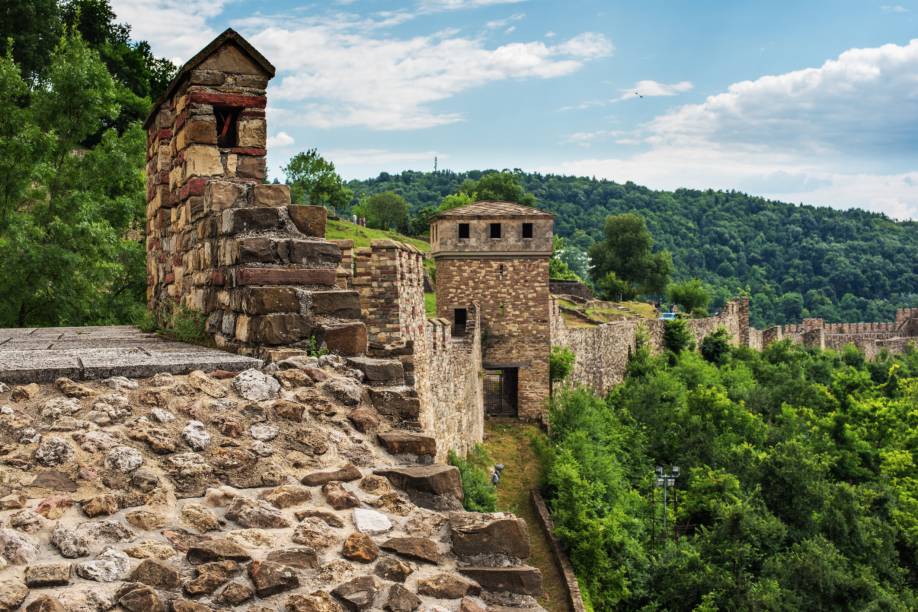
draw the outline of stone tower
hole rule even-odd
[[[487,413],[537,420],[546,412],[549,395],[550,315],[549,262],[552,251],[553,216],[533,208],[513,203],[484,201],[443,212],[432,221],[430,237],[433,257],[436,263],[436,291],[438,316],[452,321],[456,334],[462,334],[471,304],[479,305],[481,319],[485,406]]]
[[[341,258],[340,248],[324,239],[326,212],[322,207],[291,206],[288,186],[264,184],[266,173],[266,86],[276,69],[239,34],[229,28],[189,61],[180,70],[145,122],[148,134],[147,193],[147,262],[149,307],[162,324],[180,307],[205,314],[207,333],[218,346],[242,353],[274,358],[317,342],[345,355],[364,354],[367,342],[366,329],[361,321],[359,300],[356,291],[335,289],[336,268]]]

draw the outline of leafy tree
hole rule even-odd
[[[730,337],[725,328],[719,327],[718,329],[704,337],[701,342],[700,351],[703,358],[707,361],[718,365],[722,365],[730,353]]]
[[[600,298],[610,301],[619,301],[633,299],[636,295],[637,291],[632,284],[619,278],[615,272],[610,271],[600,278],[596,284]]]
[[[711,300],[711,294],[702,281],[698,279],[692,279],[687,281],[674,283],[670,284],[667,290],[667,296],[669,300],[682,308],[684,312],[690,313],[697,316],[707,316],[707,308]]]
[[[621,282],[626,283],[627,291],[623,292],[628,297],[633,297],[638,294],[660,294],[665,287],[672,271],[672,260],[670,254],[665,251],[653,253],[653,240],[643,218],[637,214],[611,215],[606,219],[604,229],[604,240],[593,245],[590,250],[594,278],[598,283],[612,271]]]
[[[566,248],[562,238],[555,236],[553,239],[553,247],[552,256],[549,262],[549,277],[553,280],[574,280],[581,281],[580,277],[572,271],[562,257],[562,255]]]
[[[385,192],[380,194],[374,194],[361,204],[361,208],[366,218],[368,226],[373,228],[397,230],[402,229],[407,225],[408,204],[401,196],[392,192]]]
[[[349,205],[353,197],[353,192],[345,186],[341,178],[337,173],[333,163],[326,160],[314,148],[305,152],[301,152],[293,156],[282,169],[290,186],[291,198],[294,203],[328,206],[335,210],[342,209]]]
[[[476,201],[501,201],[514,202],[530,206],[534,206],[536,202],[535,196],[524,189],[519,180],[517,174],[507,171],[500,172],[488,172],[476,180],[468,179],[462,183],[459,192],[466,194]]]
[[[51,55],[61,35],[61,26],[57,0],[4,0],[0,5],[0,55],[6,56],[12,52],[12,58],[19,67],[24,79],[35,82],[42,75],[50,63]]]
[[[664,328],[663,343],[665,348],[672,353],[677,354],[685,350],[690,350],[694,348],[695,344],[693,335],[689,329],[687,323],[683,318],[664,322]]]
[[[471,204],[475,202],[474,194],[459,192],[460,193],[451,194],[443,198],[438,209],[440,212]]]

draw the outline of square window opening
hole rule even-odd
[[[490,223],[490,238],[495,239],[501,239],[501,223]]]
[[[527,239],[533,238],[533,223],[522,223],[522,238]]]
[[[467,223],[458,223],[458,239],[469,239],[470,235],[470,225]]]
[[[236,107],[214,106],[214,113],[216,120],[217,142],[218,147],[223,148],[230,148],[238,146],[238,123],[242,108]]]

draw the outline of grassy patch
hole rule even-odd
[[[530,499],[530,490],[538,486],[542,473],[542,466],[532,446],[532,437],[544,435],[537,426],[524,424],[517,421],[503,421],[488,418],[486,425],[485,449],[495,463],[503,463],[505,467],[497,491],[497,510],[514,513],[524,519],[528,525],[531,541],[532,553],[528,563],[542,571],[544,593],[538,602],[550,612],[566,612],[568,608],[566,601],[566,590],[560,573],[555,565],[547,539],[540,526]]]
[[[326,228],[326,239],[346,239],[353,240],[355,248],[369,247],[374,239],[389,239],[413,245],[423,252],[428,252],[430,247],[427,241],[405,236],[397,232],[367,228],[346,221],[329,219]]]
[[[437,314],[436,294],[432,292],[427,292],[424,294],[425,306],[425,313],[428,318],[435,318]]]

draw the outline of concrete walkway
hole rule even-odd
[[[241,356],[210,348],[165,340],[154,334],[144,333],[132,326],[100,326],[95,327],[29,328],[0,329],[0,381],[10,383],[50,382],[61,376],[77,379],[95,379],[119,376],[143,378],[162,372],[180,374],[199,369],[206,371],[218,369],[236,371],[263,365],[260,360]]]

